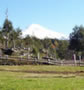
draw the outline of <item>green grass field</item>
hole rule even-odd
[[[37,65],[35,66],[30,65],[26,66],[0,66],[0,90],[84,90],[84,67],[76,67],[68,66],[70,67],[66,66],[53,66]],[[76,72],[78,71],[82,71],[79,73],[73,73],[72,72]],[[71,72],[71,73],[63,73],[64,72]],[[38,73],[39,70],[42,73]],[[34,71],[38,71],[37,72],[34,72]],[[51,72],[54,71],[54,73]],[[60,72],[62,72],[62,73],[58,73]],[[55,73],[56,71],[57,73]]]

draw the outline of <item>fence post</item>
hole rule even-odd
[[[63,66],[63,61],[61,59],[61,66]]]
[[[73,55],[74,59],[75,67],[77,65],[76,58],[76,54]]]

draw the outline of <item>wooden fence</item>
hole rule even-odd
[[[75,60],[62,60],[52,59],[54,60],[48,59],[43,59],[29,58],[31,59],[26,58],[16,57],[0,57],[0,65],[19,65],[23,64],[21,65],[25,64],[23,65],[28,64],[44,64],[51,65],[64,66],[84,66],[84,60],[78,61],[80,60],[73,61]]]

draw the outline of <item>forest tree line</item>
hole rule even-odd
[[[14,28],[12,22],[10,20],[6,19],[5,20],[2,27],[1,26],[0,33],[0,48],[9,48],[18,49],[16,50],[21,51],[20,54],[23,53],[23,54],[27,51],[28,51],[27,53],[32,55],[30,56],[37,57],[39,53],[40,57],[40,58],[45,57],[50,57],[60,59],[64,59],[68,60],[73,59],[73,54],[75,54],[78,56],[76,57],[81,56],[83,59],[84,53],[84,28],[81,24],[81,26],[76,26],[73,28],[73,32],[71,33],[70,34],[69,39],[65,40],[51,39],[47,38],[43,39],[39,39],[33,36],[34,37],[30,37],[28,34],[26,37],[22,37],[22,30],[19,28],[14,29],[16,28]]]

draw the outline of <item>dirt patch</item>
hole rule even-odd
[[[71,74],[84,74],[84,71],[77,71],[73,72],[69,71],[35,71],[27,70],[29,71],[25,70],[12,70],[0,69],[0,71],[15,72],[19,72],[26,73],[33,73],[37,74],[35,73],[40,74],[66,74],[64,75]]]

